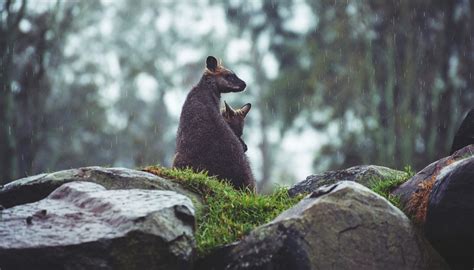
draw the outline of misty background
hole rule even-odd
[[[454,134],[465,114],[474,104],[474,5],[468,0],[399,0],[391,1],[261,0],[202,0],[198,1],[148,0],[63,1],[49,0],[0,0],[0,184],[28,175],[89,165],[136,167],[157,164],[170,166],[174,154],[175,138],[181,107],[188,92],[199,80],[203,72],[205,59],[209,54],[217,57],[249,85],[244,93],[224,94],[221,98],[236,108],[250,101],[252,109],[248,115],[243,137],[249,147],[248,154],[260,190],[269,190],[277,184],[287,185],[302,180],[310,174],[362,164],[375,164],[401,169],[408,165],[417,170],[448,154]]]

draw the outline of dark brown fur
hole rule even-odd
[[[227,179],[234,187],[255,189],[255,183],[250,166],[241,143],[224,119],[219,111],[221,93],[244,91],[246,84],[230,71],[217,64],[215,57],[207,57],[207,68],[200,81],[189,93],[183,106],[180,118],[176,143],[176,152],[173,167],[182,168],[189,167],[197,171],[205,170],[221,179]]]

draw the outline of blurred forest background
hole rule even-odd
[[[234,108],[250,101],[253,105],[244,132],[244,138],[249,146],[248,154],[261,189],[269,189],[275,184],[291,184],[309,174],[361,164],[375,164],[401,169],[407,165],[419,169],[448,153],[454,134],[466,112],[474,105],[474,4],[469,0],[328,1],[324,0],[228,0],[175,1],[171,0],[58,1],[54,0],[0,0],[0,184],[17,178],[42,172],[91,165],[138,167],[157,163],[169,166],[173,157],[179,113],[187,93],[202,75],[206,55],[215,55],[247,82],[247,92],[222,95]]]

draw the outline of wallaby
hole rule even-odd
[[[246,144],[242,139],[244,123],[245,122],[245,118],[251,108],[251,104],[249,103],[246,104],[239,109],[235,110],[229,105],[224,101],[225,107],[221,108],[221,112],[222,116],[236,136],[237,136],[245,152],[249,149]],[[176,153],[173,160],[177,158],[178,153]]]
[[[218,63],[216,58],[209,56],[206,61],[206,69],[199,82],[189,93],[182,108],[176,142],[176,154],[173,163],[173,167],[182,168],[190,167],[196,171],[206,170],[210,175],[214,175],[221,179],[226,179],[237,188],[244,188],[255,189],[255,183],[250,166],[241,143],[239,139],[222,116],[220,110],[220,101],[221,93],[240,92],[244,90],[246,86],[245,82],[239,78],[235,74]]]
[[[249,103],[246,104],[239,109],[235,110],[229,105],[224,101],[225,107],[221,108],[221,112],[222,116],[231,129],[238,138],[245,152],[249,149],[246,144],[242,139],[244,123],[245,122],[245,118],[251,108],[251,104]],[[179,154],[180,153],[176,153],[173,159],[173,163]]]
[[[229,105],[224,101],[225,106],[221,109],[221,113],[224,119],[237,137],[241,143],[245,152],[249,149],[242,138],[245,118],[251,108],[251,104],[249,103],[246,104],[239,109],[235,110]]]

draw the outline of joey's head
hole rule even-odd
[[[239,109],[234,110],[233,108],[224,101],[225,106],[221,111],[221,113],[224,119],[225,120],[236,135],[236,136],[240,138],[242,136],[243,132],[244,122],[245,118],[249,111],[251,107],[251,104],[249,103],[246,104]]]
[[[245,82],[239,78],[237,76],[234,72],[224,67],[218,62],[216,58],[212,56],[208,56],[206,62],[206,68],[205,75],[209,76],[214,80],[220,93],[236,92],[240,92],[244,90],[246,86]]]
[[[225,107],[221,111],[222,116],[227,123],[231,129],[239,139],[242,145],[244,152],[246,152],[248,148],[244,141],[243,141],[241,137],[243,133],[244,122],[245,118],[251,107],[251,104],[249,103],[246,104],[239,109],[235,110],[229,105],[224,101]]]

